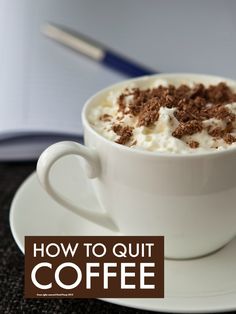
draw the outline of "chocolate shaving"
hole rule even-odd
[[[160,106],[157,99],[155,98],[152,99],[151,98],[143,108],[140,113],[138,117],[138,126],[147,126],[145,127],[152,125],[158,120],[159,116],[159,110]]]
[[[236,94],[231,90],[229,86],[225,85],[227,84],[223,82],[219,83],[220,84],[210,86],[206,89],[205,90],[207,101],[214,104],[219,103],[223,104],[235,102],[236,100]]]
[[[194,120],[193,121],[189,121],[185,123],[183,123],[181,122],[172,134],[175,137],[180,139],[182,137],[186,135],[192,135],[198,132],[201,132],[203,128],[202,124],[200,121]]]
[[[218,138],[222,138],[228,134],[232,132],[233,132],[233,126],[232,122],[228,122],[225,128],[222,128],[218,127],[212,128],[210,125],[207,129],[208,134],[213,137]]]
[[[207,112],[209,116],[209,118],[215,118],[220,120],[224,120],[226,122],[233,122],[235,119],[235,115],[228,110],[225,106],[220,104],[221,105],[216,105],[209,108]]]
[[[236,142],[236,137],[230,134],[226,134],[223,138],[226,143],[228,144],[232,144],[232,143]]]
[[[213,118],[221,120],[225,122],[227,126],[225,129],[217,128],[206,128],[209,135],[222,138],[233,131],[232,122],[235,121],[235,114],[229,111],[225,105],[236,101],[236,93],[231,90],[223,81],[221,83],[207,87],[202,84],[198,84],[192,88],[183,84],[177,87],[170,85],[168,87],[160,86],[156,88],[143,90],[136,88],[130,90],[126,89],[118,98],[119,111],[123,113],[124,115],[128,113],[136,117],[138,121],[137,126],[152,127],[159,118],[159,113],[160,107],[176,108],[174,115],[180,123],[172,135],[180,139],[186,135],[193,135],[194,133],[202,131],[203,128],[202,121]],[[132,97],[127,103],[126,97],[132,95]],[[121,138],[120,141],[123,142],[123,138],[120,134]],[[127,143],[128,134],[125,138]],[[130,130],[124,132],[129,134]]]
[[[102,117],[101,115],[99,119],[102,121],[107,122],[111,121],[112,116],[108,114],[103,114]]]
[[[124,145],[125,144],[130,140],[133,134],[133,128],[129,126],[123,126],[120,124],[115,124],[112,126],[112,130],[119,136],[118,140],[116,140],[116,143]]]
[[[188,144],[190,147],[194,149],[199,147],[199,142],[195,141],[190,141]]]
[[[208,128],[208,134],[213,137],[215,138],[219,138],[223,136],[225,135],[223,134],[225,134],[223,129],[219,127],[215,127],[217,128]]]

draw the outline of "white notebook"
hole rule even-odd
[[[126,77],[102,66],[44,37],[40,32],[40,26],[48,21],[67,26],[93,38],[134,59],[163,72],[202,72],[236,77],[235,57],[236,45],[235,37],[236,25],[234,14],[236,7],[236,1],[205,1],[191,2],[187,0],[171,1],[163,1],[123,0],[119,1],[101,0],[42,0],[38,1],[26,0],[0,0],[0,160],[21,160],[37,158],[40,152],[49,144],[65,138],[76,138],[83,133],[80,117],[81,109],[87,98],[102,88]],[[46,136],[32,136],[42,134]]]

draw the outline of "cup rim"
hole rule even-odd
[[[164,73],[142,76],[121,81],[117,83],[108,86],[100,90],[89,98],[85,103],[83,107],[81,115],[83,127],[87,129],[96,137],[106,144],[123,151],[129,153],[142,155],[148,157],[161,158],[161,157],[173,159],[191,159],[195,158],[196,159],[201,158],[205,156],[210,157],[223,156],[221,155],[231,154],[236,152],[236,147],[230,147],[226,149],[218,151],[206,151],[195,153],[176,153],[168,152],[152,151],[152,152],[145,150],[133,149],[124,145],[119,144],[108,139],[104,137],[95,130],[93,129],[88,120],[87,117],[88,110],[91,103],[93,101],[102,94],[110,91],[110,90],[118,88],[122,86],[130,83],[144,80],[159,78],[161,79],[178,77],[191,78],[195,77],[201,79],[210,79],[208,80],[216,79],[220,81],[225,81],[229,84],[234,85],[236,89],[236,80],[220,76],[197,73],[186,73]]]

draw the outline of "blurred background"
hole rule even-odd
[[[76,138],[82,135],[80,112],[85,100],[101,88],[129,77],[127,74],[109,68],[61,45],[43,35],[40,30],[43,25],[49,22],[68,27],[103,44],[114,51],[150,68],[155,72],[198,72],[236,78],[235,56],[236,46],[235,34],[236,30],[236,0],[200,0],[196,1],[182,0],[118,0],[42,0],[38,1],[26,0],[0,0],[0,160],[27,160],[37,158],[40,152],[51,143],[66,138]]]

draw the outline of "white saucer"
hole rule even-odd
[[[216,253],[200,259],[185,261],[165,261],[165,293],[166,297],[163,299],[105,299],[109,302],[140,309],[169,312],[202,313],[236,310],[236,238],[232,242]],[[23,183],[16,194],[11,206],[10,217],[10,223],[12,232],[16,242],[21,250],[24,251],[24,235],[111,235],[111,232],[104,229],[79,217],[60,206],[52,200],[44,191],[39,184],[35,172]],[[54,183],[66,194],[82,205],[86,206],[92,210],[100,210],[89,182],[79,164],[79,160],[74,157],[67,157],[63,160],[59,161],[53,170]],[[61,170],[62,165],[69,171]]]

